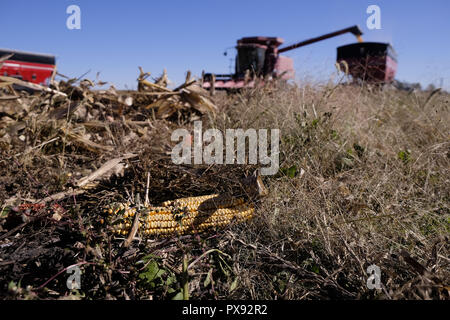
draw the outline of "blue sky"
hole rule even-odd
[[[391,42],[398,54],[399,65],[396,78],[403,81],[440,85],[441,78],[446,89],[450,89],[450,43],[447,38],[450,27],[450,0],[412,1],[363,0],[253,1],[217,0],[165,1],[42,0],[38,1],[4,1],[0,5],[0,29],[2,33],[0,47],[56,54],[59,72],[76,78],[89,70],[88,78],[94,78],[97,72],[101,73],[100,79],[114,83],[118,88],[135,88],[139,65],[157,77],[166,67],[170,79],[176,83],[182,82],[186,71],[191,70],[194,75],[199,75],[203,69],[208,72],[225,73],[230,71],[230,59],[234,54],[224,57],[223,53],[226,48],[235,45],[237,39],[246,36],[280,36],[289,44],[353,25],[358,24],[364,32],[363,39],[367,41]],[[333,73],[337,46],[355,42],[354,35],[348,34],[284,53],[294,59],[298,79],[325,80]],[[366,8],[373,3],[381,8],[381,30],[369,30],[366,26],[367,15]],[[81,30],[69,30],[66,26],[67,15],[66,8],[72,4],[78,5],[81,10]]]

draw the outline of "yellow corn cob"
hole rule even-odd
[[[215,194],[211,195],[177,199],[164,202],[161,207],[155,207],[149,206],[144,208],[139,219],[139,232],[144,236],[160,235],[165,236],[177,234],[181,234],[201,232],[213,227],[222,227],[231,223],[232,221],[241,222],[252,218],[254,211],[253,206],[246,204],[242,198],[234,198],[228,195],[222,195]],[[117,204],[105,210],[112,216],[115,234],[121,235],[126,235],[130,231],[133,224],[133,218],[137,209],[127,204]]]
[[[166,201],[161,205],[164,207],[170,206],[176,204],[174,203],[183,204],[198,202],[202,202],[209,199],[220,196],[217,194],[211,194],[213,195],[208,195],[195,197],[181,198],[174,200],[170,200]]]
[[[183,198],[172,200],[167,201],[162,204],[164,207],[168,207],[184,209],[184,208],[190,211],[216,209],[222,208],[233,207],[244,203],[244,199],[235,197],[228,195],[222,195],[215,194],[211,195],[201,196],[197,197]]]

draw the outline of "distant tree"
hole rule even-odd
[[[394,84],[395,87],[400,90],[410,91],[417,90],[422,90],[421,84],[419,83],[411,83],[404,81],[400,81],[396,80]]]

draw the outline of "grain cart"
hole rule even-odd
[[[344,60],[348,67],[348,72],[352,77],[355,82],[361,81],[372,84],[378,84],[391,83],[394,79],[397,68],[397,56],[392,46],[388,43],[368,42],[356,43],[343,46],[337,48],[337,62],[341,65]]]

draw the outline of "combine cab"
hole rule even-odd
[[[288,80],[294,78],[294,73],[293,62],[291,58],[280,56],[278,54],[278,47],[284,42],[283,39],[276,37],[248,37],[238,40],[236,48],[237,52],[235,63],[235,74],[213,74],[209,73],[204,75],[203,80],[203,87],[209,89],[214,81],[214,88],[220,90],[239,89],[247,86],[252,88],[255,84],[255,77],[261,77],[270,76]]]
[[[37,84],[48,85],[53,73],[55,72],[55,56],[51,55],[33,53],[4,49],[0,49],[0,58],[7,56],[8,58],[0,64],[0,75],[3,76],[15,77],[21,80]]]
[[[383,84],[384,83],[391,83],[394,79],[397,68],[397,57],[395,52],[391,45],[387,43],[366,42],[364,43],[356,43],[339,47],[337,49],[337,62],[339,63],[346,62],[348,66],[348,71],[355,81],[360,80],[369,83]]]

